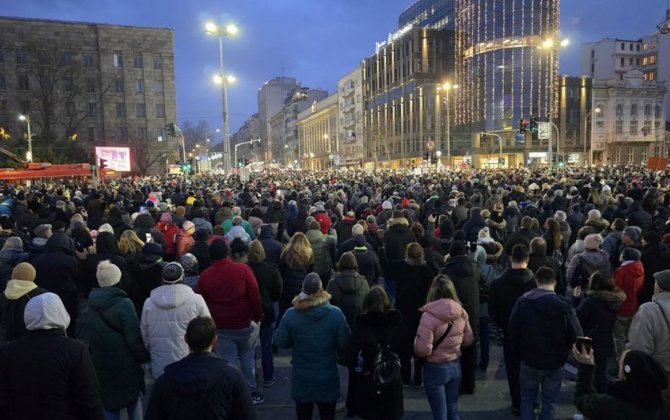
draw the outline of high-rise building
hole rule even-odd
[[[338,82],[338,95],[339,129],[340,147],[337,162],[339,166],[353,166],[360,167],[364,161],[363,97],[363,91],[362,87],[363,83],[361,66],[360,65],[341,78]]]
[[[31,121],[35,159],[47,158],[46,148],[62,147],[63,141],[76,141],[84,151],[86,160],[93,164],[93,147],[98,146],[129,146],[133,152],[134,160],[133,170],[140,172],[164,173],[166,161],[178,159],[179,142],[167,136],[165,124],[176,121],[176,109],[173,40],[173,29],[166,29],[65,21],[0,17],[0,125],[17,138],[25,137],[26,126],[16,118],[21,114],[27,114]]]
[[[413,4],[400,14],[399,21],[399,29],[407,26],[416,27],[425,27],[433,29],[454,29],[455,4],[456,0],[416,0]]]
[[[254,161],[262,161],[263,154],[261,150],[261,146],[259,143],[241,144],[260,137],[260,127],[258,114],[257,113],[250,116],[238,130],[238,131],[231,136],[231,159],[245,158]],[[235,160],[234,164],[238,164]]]
[[[558,56],[559,0],[510,0],[502,2],[495,2],[488,0],[455,0],[456,77],[459,88],[455,92],[456,98],[455,123],[463,133],[471,135],[480,131],[500,132],[503,137],[513,138],[516,125],[522,117],[536,116],[542,119],[556,117],[558,101]]]
[[[585,76],[575,77],[560,75],[559,80],[559,110],[556,124],[560,133],[560,153],[564,159],[564,164],[579,165],[587,164],[589,155],[590,143],[590,127],[593,121],[592,104],[592,80]]]
[[[273,140],[271,134],[270,119],[283,109],[285,100],[287,96],[300,87],[295,78],[281,77],[277,77],[268,81],[259,89],[257,94],[259,125],[259,133],[261,140],[262,157],[264,161],[271,162],[274,155],[278,155],[278,150],[273,144]]]

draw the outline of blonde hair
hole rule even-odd
[[[305,234],[297,231],[291,239],[286,249],[283,251],[282,256],[289,267],[293,269],[300,269],[305,268],[313,262],[313,251],[309,241]]]
[[[266,254],[261,242],[257,240],[251,242],[247,255],[249,263],[259,263],[263,262],[266,258]]]
[[[447,275],[441,274],[433,279],[431,286],[428,292],[426,302],[428,303],[444,298],[453,300],[460,304],[461,304],[456,291],[455,287],[453,283]]]
[[[118,242],[118,246],[120,254],[123,255],[137,254],[141,253],[142,248],[145,244],[140,239],[137,235],[134,230],[127,230],[122,233]]]

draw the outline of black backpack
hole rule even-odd
[[[380,395],[384,393],[388,390],[396,388],[402,381],[401,372],[401,364],[399,356],[388,347],[388,345],[384,345],[379,348],[374,358],[372,368],[373,381],[377,389],[376,393]]]

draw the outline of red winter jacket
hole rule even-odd
[[[632,262],[626,261],[614,272],[614,285],[624,291],[626,298],[620,307],[618,315],[627,317],[634,316],[638,309],[638,294],[644,282],[644,268],[640,260]]]
[[[160,222],[155,225],[155,228],[159,230],[163,236],[167,244],[167,249],[163,251],[165,255],[174,255],[176,250],[175,247],[175,242],[177,234],[180,230],[178,226],[173,223]],[[139,238],[143,240],[145,238]]]
[[[311,214],[314,218],[320,225],[321,231],[324,235],[328,235],[330,232],[330,228],[332,223],[331,219],[326,212],[318,211]]]
[[[207,304],[216,325],[217,329],[238,329],[247,328],[252,321],[260,322],[262,318],[260,295],[257,281],[251,269],[247,265],[234,262],[227,257],[222,259],[214,261],[211,266],[200,274],[196,288],[196,292],[202,295]]]

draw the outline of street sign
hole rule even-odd
[[[551,123],[547,122],[539,122],[538,125],[538,139],[541,140],[549,140],[551,137]]]

